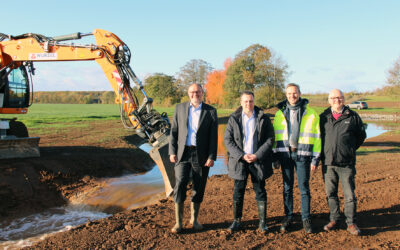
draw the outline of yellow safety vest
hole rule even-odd
[[[311,157],[314,159],[319,159],[321,151],[321,136],[319,122],[319,115],[312,109],[307,106],[306,109],[302,117],[300,125],[300,130],[298,143],[297,154],[300,157]],[[275,115],[273,124],[275,135],[275,141],[273,149],[274,153],[283,154],[289,155],[289,147],[288,124],[282,110],[278,110]]]

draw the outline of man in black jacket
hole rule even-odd
[[[346,106],[344,106],[344,97],[342,91],[335,89],[329,93],[329,102],[331,107],[325,110],[320,116],[320,122],[322,142],[322,152],[323,174],[327,198],[330,211],[330,222],[323,227],[326,232],[332,230],[337,227],[340,216],[340,209],[338,195],[338,183],[340,178],[344,195],[344,213],[346,218],[347,230],[354,235],[360,235],[360,231],[356,224],[356,210],[355,183],[354,179],[356,172],[355,166],[356,162],[356,151],[362,144],[366,137],[365,129],[362,121],[358,114]]]
[[[244,91],[240,97],[241,105],[229,118],[224,137],[224,141],[229,155],[228,166],[228,175],[234,180],[233,203],[233,208],[234,220],[228,230],[233,231],[240,229],[244,197],[248,178],[250,174],[256,196],[259,218],[259,231],[264,233],[268,231],[266,223],[267,196],[265,188],[265,180],[273,174],[272,167],[272,149],[274,141],[274,131],[269,117],[264,113],[262,109],[254,105],[254,94],[249,91]]]

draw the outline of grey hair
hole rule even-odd
[[[344,96],[343,92],[339,89],[332,89],[329,94],[330,97],[332,95],[330,94],[334,91],[338,91],[341,95],[343,98]]]
[[[188,91],[192,86],[197,85],[201,90],[203,94],[204,92],[204,90],[201,84],[196,83],[192,83],[188,88]]]

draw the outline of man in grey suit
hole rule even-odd
[[[254,105],[254,94],[249,91],[244,91],[240,96],[241,105],[229,118],[224,137],[225,144],[229,154],[228,165],[228,175],[234,180],[233,203],[233,208],[234,220],[228,230],[233,231],[240,230],[244,196],[248,177],[250,174],[256,196],[259,218],[259,231],[265,233],[268,229],[266,222],[266,216],[267,196],[265,188],[265,180],[272,175],[272,149],[274,141],[274,131],[269,117],[258,107]]]
[[[217,113],[216,109],[209,105],[202,102],[203,92],[201,85],[197,84],[192,84],[187,91],[191,102],[180,103],[176,107],[171,127],[169,149],[170,161],[175,164],[175,173],[176,183],[174,189],[174,195],[176,223],[170,232],[177,233],[182,232],[182,222],[184,203],[186,196],[187,187],[191,174],[193,184],[191,202],[191,218],[190,222],[195,230],[200,230],[204,227],[197,221],[200,205],[203,199],[209,168],[213,166],[216,159],[218,135],[218,128]]]

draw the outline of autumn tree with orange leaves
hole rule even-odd
[[[218,106],[220,106],[224,104],[223,99],[224,101],[224,90],[223,85],[225,81],[226,76],[226,72],[231,63],[231,59],[229,57],[224,63],[224,70],[215,70],[211,72],[207,75],[207,82],[205,86],[206,92],[206,101],[211,104],[215,104]]]

